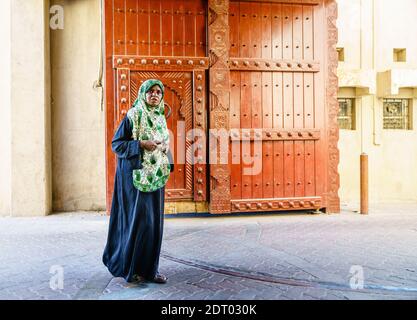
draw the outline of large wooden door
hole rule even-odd
[[[336,37],[334,24],[336,16],[334,1],[320,0],[289,1],[212,1],[211,6],[213,14],[209,28],[210,47],[212,58],[210,81],[210,116],[212,129],[227,129],[230,134],[228,165],[217,164],[211,165],[211,211],[216,213],[294,210],[325,208],[329,212],[337,212],[339,206],[337,193],[338,185],[337,164],[338,160],[336,119],[337,109],[335,93],[337,89],[335,50]],[[219,44],[215,37],[223,37],[226,45]],[[215,119],[224,119],[218,126]],[[221,152],[213,157],[222,157]],[[216,82],[220,83],[217,87],[213,87]]]
[[[171,177],[166,194],[168,200],[209,201],[210,213],[249,212],[310,209],[325,208],[327,212],[338,212],[340,208],[339,200],[338,151],[336,51],[337,35],[336,23],[337,7],[334,0],[239,0],[105,0],[106,62],[106,114],[107,208],[111,205],[116,159],[111,150],[111,139],[118,124],[132,104],[142,80],[151,77],[161,78],[167,87],[167,102],[172,108],[172,116],[167,120],[174,135],[172,147],[175,151],[175,172]],[[186,146],[196,145],[196,136],[179,137],[178,122],[184,123],[185,129],[198,129],[203,140],[209,136],[210,165],[206,166],[204,143],[192,149],[178,148],[182,140]],[[213,148],[212,133],[227,132],[227,149]],[[190,163],[190,158],[197,159],[197,163]]]
[[[171,134],[171,148],[173,152],[175,171],[172,173],[166,189],[166,198],[171,201],[184,200],[205,201],[207,197],[205,149],[195,146],[195,140],[201,141],[199,134],[207,131],[206,104],[206,70],[208,66],[206,35],[206,22],[207,12],[205,0],[105,0],[106,65],[106,135],[107,207],[109,212],[112,199],[116,158],[111,149],[111,140],[120,121],[124,117],[136,98],[138,89],[143,81],[150,78],[159,78],[166,87],[165,101],[172,113],[167,120]]]
[[[289,210],[288,209],[320,207],[323,190],[324,173],[319,164],[323,162],[324,150],[320,142],[324,128],[323,117],[324,113],[323,90],[319,82],[313,80],[320,70],[320,62],[313,57],[318,57],[319,46],[314,46],[313,26],[314,22],[314,6],[310,5],[249,2],[232,2],[230,4],[230,77],[231,86],[230,105],[230,126],[232,130],[231,154],[238,158],[234,165],[230,157],[231,169],[231,195],[233,211],[253,211],[267,209]]]

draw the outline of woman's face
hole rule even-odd
[[[155,85],[146,92],[146,100],[149,105],[154,107],[159,105],[161,101],[162,97],[162,92],[161,88],[157,85]]]

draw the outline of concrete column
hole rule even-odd
[[[7,117],[1,117],[4,124],[6,137],[2,137],[1,147],[5,146],[6,152],[2,148],[1,173],[6,175],[6,179],[2,180],[1,199],[6,199],[5,205],[1,205],[1,215],[22,216],[37,216],[47,215],[51,210],[51,179],[50,88],[49,45],[49,0],[3,0],[1,6],[8,10],[10,18],[6,18],[6,30],[10,30],[10,39],[9,43],[10,53],[6,55],[7,70],[11,76],[5,79],[6,85],[2,90],[7,91],[2,103],[2,114],[4,111]],[[5,11],[1,10],[2,15],[6,15]],[[5,24],[2,18],[0,24]]]

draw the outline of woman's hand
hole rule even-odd
[[[158,144],[157,148],[162,152],[166,154],[168,152],[169,146],[168,144],[162,141],[156,140],[158,141],[153,141]]]
[[[143,140],[145,141],[140,141],[140,147],[148,151],[154,151],[157,147],[160,142],[148,140]]]
[[[162,143],[161,146],[161,151],[165,153],[166,154],[168,153],[169,149],[169,145],[164,143]]]

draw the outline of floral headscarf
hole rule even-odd
[[[160,80],[152,79],[144,82],[141,86],[138,93],[138,97],[127,115],[131,122],[133,128],[132,133],[134,140],[146,140],[161,141],[161,144],[153,151],[143,150],[142,163],[142,168],[133,170],[133,183],[136,188],[143,192],[152,192],[165,186],[168,180],[170,173],[170,165],[168,157],[166,153],[169,145],[169,134],[165,117],[164,96],[164,86]],[[146,94],[155,84],[161,88],[162,96],[160,104],[154,107],[147,104],[146,99]]]

